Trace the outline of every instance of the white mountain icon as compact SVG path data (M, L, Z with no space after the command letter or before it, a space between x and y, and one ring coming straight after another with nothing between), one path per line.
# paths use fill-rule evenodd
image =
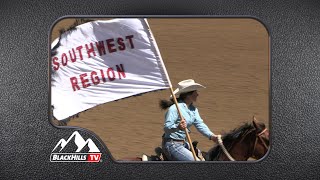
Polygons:
M61 139L57 144L52 151L52 152L56 150L59 146L61 149L60 148L59 152L63 150L66 145L75 137L74 144L78 147L76 151L76 152L80 152L87 144L89 148L89 152L100 152L100 151L95 144L90 138L85 141L81 135L80 135L78 131L76 131L68 138L67 142L65 139Z

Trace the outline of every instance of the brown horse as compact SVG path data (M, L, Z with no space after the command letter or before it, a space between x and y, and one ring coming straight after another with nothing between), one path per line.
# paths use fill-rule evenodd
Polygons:
M254 119L251 124L246 123L242 126L223 136L222 140L225 147L228 152L234 160L239 161L247 161L250 157L255 159L259 159L263 157L267 152L269 148L269 132L263 123L256 123ZM209 150L207 153L203 152L203 156L205 157L206 161L228 161L230 160L227 156L222 149L220 145L217 145Z
M223 144L227 151L235 161L247 161L250 157L255 159L259 159L263 157L267 152L269 148L269 132L263 123L257 123L254 119L251 124L247 123L236 129L226 134L222 138ZM216 145L216 146L212 148L207 152L202 152L202 156L204 157L206 161L231 161L222 149L220 145ZM124 158L118 161L161 161L167 158L163 158L164 154L162 152L160 147L156 147L155 151L157 155L148 156L144 155L143 157L128 158ZM193 144L195 150L198 150L196 140Z

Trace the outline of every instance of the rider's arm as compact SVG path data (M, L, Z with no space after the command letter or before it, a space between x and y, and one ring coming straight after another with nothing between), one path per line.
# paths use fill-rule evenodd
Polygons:
M194 124L197 130L202 134L211 140L211 136L215 134L208 128L208 127L204 122L202 118L201 118L199 113L197 108L195 111L195 119Z

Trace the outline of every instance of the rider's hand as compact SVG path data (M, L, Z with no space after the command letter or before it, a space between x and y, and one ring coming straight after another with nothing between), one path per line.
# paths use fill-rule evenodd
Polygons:
M178 127L180 130L184 130L187 126L187 124L185 120L186 119L182 119L179 124Z
M215 141L213 142L218 143L218 136L217 136L213 134L210 138L210 140Z

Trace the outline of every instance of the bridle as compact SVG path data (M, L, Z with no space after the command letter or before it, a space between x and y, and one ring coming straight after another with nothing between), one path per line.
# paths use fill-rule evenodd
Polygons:
M264 148L267 150L269 149L265 141L262 137L262 135L263 135L269 130L266 128L263 130L258 134L256 134L255 142L254 144L252 154L251 152L252 157L255 157L255 152L258 141L260 140Z

